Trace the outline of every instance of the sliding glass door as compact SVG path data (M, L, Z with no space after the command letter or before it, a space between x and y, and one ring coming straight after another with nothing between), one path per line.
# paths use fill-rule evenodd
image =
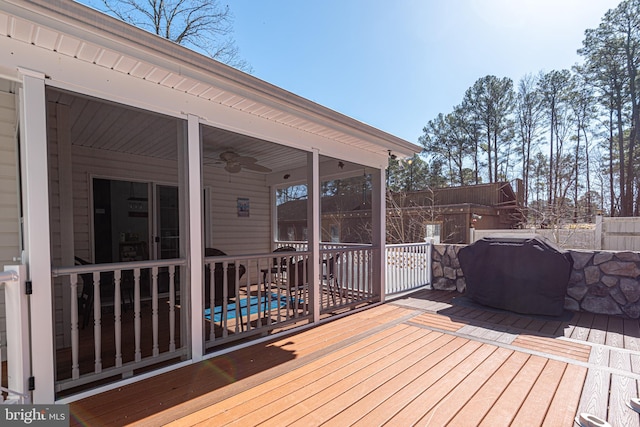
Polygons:
M150 238L149 183L95 178L93 182L94 244L94 251L95 263L125 262L146 260L150 259L149 246Z

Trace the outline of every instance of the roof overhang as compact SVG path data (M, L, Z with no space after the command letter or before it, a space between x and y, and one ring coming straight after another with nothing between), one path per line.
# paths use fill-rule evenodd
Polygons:
M177 92L298 130L310 135L363 150L381 159L393 154L400 157L409 157L421 151L421 147L306 99L174 43L70 0L0 0L0 35L32 45L46 50L164 87ZM8 78L17 73L15 69L2 69L0 74Z

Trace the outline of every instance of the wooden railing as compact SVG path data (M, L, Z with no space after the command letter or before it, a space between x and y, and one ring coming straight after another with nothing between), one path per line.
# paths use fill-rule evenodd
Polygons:
M187 265L184 259L133 262L52 268L53 275L57 280L70 287L71 344L70 351L58 349L56 391L61 391L115 375L130 376L134 370L186 355L186 350L177 337L179 330L176 325L176 320L180 320L179 306L176 300L179 296L179 267ZM93 334L85 329L93 319ZM66 358L69 364L69 370L60 365ZM103 316L103 310L113 315ZM130 305L134 313L127 312ZM88 345L87 340L93 340L92 345ZM125 319L123 308L127 311ZM162 340L159 334L162 328Z
M0 403L17 403L21 404L30 403L31 399L28 386L30 366L28 337L29 337L28 303L25 291L25 284L26 270L24 266L6 266L4 271L0 273L0 291L4 294L6 326L6 334L0 338ZM2 364L6 363L6 371L8 375L7 387L1 386L4 382Z
M431 243L424 243L400 244L386 245L386 294L388 295L407 291L431 284Z

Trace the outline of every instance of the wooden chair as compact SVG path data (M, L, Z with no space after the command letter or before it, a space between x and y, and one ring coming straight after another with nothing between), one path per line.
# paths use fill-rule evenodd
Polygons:
M336 262L334 257L330 256L329 258L323 260L323 273L322 278L327 284L327 288L331 295L333 303L336 304L336 292L339 292L339 284L337 278L335 274L335 266ZM341 254L336 254L336 257L339 258Z
M224 298L224 266L222 262L214 264L214 305L218 306L222 305ZM236 265L233 263L227 263L227 302L236 297L236 284L235 280L236 272ZM205 308L210 308L210 265L205 265ZM205 248L205 257L226 256L227 254L220 250L215 248ZM240 278L247 272L243 264L238 264L238 278Z
M297 309L301 305L305 305L307 301L304 291L308 289L309 276L308 267L308 259L301 259L297 261L293 258L289 260L289 264L287 268L287 276L286 280L288 291L288 301L291 308Z
M82 317L82 321L81 328L84 329L89 323L93 314L94 294L93 273L84 273L79 275L82 281L82 290L78 300L78 309L79 313ZM99 282L100 282L101 298L102 302L111 297L114 289L114 276L113 272L101 272ZM122 279L121 284L121 300L126 312L127 306L125 302L125 296L128 297L129 304L133 305L133 293L132 286L128 285L126 281ZM74 257L76 265L91 265L91 263L77 256Z
M267 281L267 276L270 272L271 275L280 275L280 277L276 277L276 281L285 277L287 272L287 268L290 262L291 258L282 256L284 257L273 257L273 265L271 268L263 269L261 271L263 275L263 283L266 289ZM296 252L296 248L291 246L285 246L277 248L272 253Z

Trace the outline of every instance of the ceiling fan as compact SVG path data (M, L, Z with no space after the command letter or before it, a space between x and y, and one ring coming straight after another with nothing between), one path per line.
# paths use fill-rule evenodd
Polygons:
M257 159L246 156L242 156L232 151L225 151L219 154L219 159L225 163L225 170L230 173L239 173L243 168L252 171L264 173L268 173L272 171L270 168L257 164Z

